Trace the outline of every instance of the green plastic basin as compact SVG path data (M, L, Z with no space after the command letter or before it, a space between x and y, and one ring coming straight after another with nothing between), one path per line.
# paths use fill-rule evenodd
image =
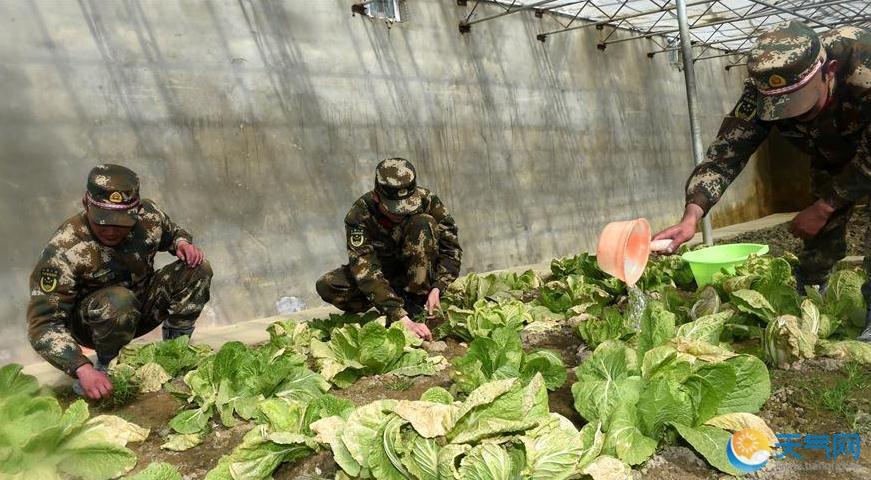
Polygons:
M723 270L733 274L735 267L745 262L750 255L762 255L768 253L770 246L762 244L739 243L719 245L688 252L682 255L683 259L688 262L697 284L701 287L712 282L714 274Z

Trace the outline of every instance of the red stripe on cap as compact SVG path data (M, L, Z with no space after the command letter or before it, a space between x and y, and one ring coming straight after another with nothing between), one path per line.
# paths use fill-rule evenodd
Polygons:
M820 69L824 62L825 61L821 58L801 80L794 84L779 88L767 90L759 90L764 96L776 96L794 92L800 89L809 83L813 77Z
M86 197L89 204L99 208L111 210L128 210L136 207L140 204L140 200L137 197L133 202L124 204L119 204L102 202L98 201L92 197L90 193L86 193Z

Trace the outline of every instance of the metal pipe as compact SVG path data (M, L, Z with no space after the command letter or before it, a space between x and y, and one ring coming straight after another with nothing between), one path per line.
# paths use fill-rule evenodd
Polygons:
M699 47L708 47L720 44L736 41L740 41L755 38L760 34L755 34L750 36L738 37L734 37L724 38L720 40L694 44L694 46ZM678 46L674 47L670 47L660 50L649 52L647 54L648 57L652 57L657 54L680 50L682 48Z
M667 12L675 9L675 6L664 6L657 9L634 13L608 19L587 24L542 33L538 35L539 39L543 38L550 35L590 27L598 27L610 24L616 21L621 21L639 17L656 13ZM690 6L695 6L710 3L715 0L698 0L687 5Z
M791 8L796 8L803 7L814 0L789 0ZM754 27L750 34L755 36L766 23L770 17L766 17L761 20L758 25ZM739 50L743 48L748 42L750 39L749 37L741 42L738 46L731 50ZM818 8L812 12L811 11L811 15L816 15L822 8ZM782 19L782 15L772 14L772 16L777 15L778 18ZM793 4L797 1L801 1L801 4ZM813 28L819 28L818 26Z
M564 27L562 28L568 28L577 20L581 13L593 0L581 0L577 2L572 2L572 4L583 3L583 4L572 17L568 24L563 25L559 20L555 21ZM536 15L539 19L543 16L543 12L551 12L547 9L540 9L536 11ZM564 5L560 5L552 8L558 8L566 6ZM537 14L542 11L542 16ZM559 12L556 13L559 14Z
M698 57L693 61L697 61L725 57L734 55L738 55L743 56L748 54L750 50L726 52L721 54L706 56Z
M746 40L755 38L759 36L759 33L747 36L723 38L719 40L694 44L695 47L708 47L721 44ZM868 17L856 18L840 21L827 25L831 28L847 24L852 24L864 21L871 20L871 16ZM646 53L648 57L652 57L657 54L680 50L679 46L675 47L670 47L655 51ZM812 28L820 28L819 26Z
M699 123L697 115L697 97L692 46L690 42L690 29L687 17L686 0L676 0L677 12L682 50L683 66L685 80L690 127L692 139L692 148L694 164L699 165L703 160L703 148ZM713 245L712 227L709 213L702 218L702 229L704 244Z
M548 11L549 12L554 9L567 7L570 6L582 3L585 3L589 0L576 0L568 3L557 5L546 7L540 10Z
M768 2L760 0L750 0L753 2L767 7L773 9L789 14L794 15L805 20L815 23L826 28L830 28L831 27L827 24L819 21L811 17L797 13L798 9L794 11L787 8L784 8Z
M772 15L769 11L744 17L736 17L707 23L700 25L695 25L689 28L693 29L714 26L737 21L756 19ZM635 40L648 38L655 35L665 35L680 32L680 28L648 33L643 35L624 38L619 39L600 44L600 48L608 45ZM796 9L794 11L831 6L845 3L853 0L835 0L824 3L804 6Z
M475 24L484 22L522 11L529 10L544 4L551 3L558 0L542 0L535 3L520 6L520 7L514 10L509 9L503 12L471 21L461 21L460 24L461 29L465 27L468 28Z

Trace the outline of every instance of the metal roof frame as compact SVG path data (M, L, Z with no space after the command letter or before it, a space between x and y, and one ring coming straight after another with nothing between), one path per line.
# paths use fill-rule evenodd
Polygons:
M549 12L562 28L538 33L535 38L543 43L552 36L592 27L602 32L597 48L604 51L608 46L643 39L653 42L659 49L648 52L646 57L651 58L660 53L680 51L686 89L693 157L696 166L704 160L704 155L697 111L697 96L694 65L698 61L726 57L733 57L726 70L747 64L742 62L751 49L749 43L769 27L790 19L799 19L814 29L827 29L843 25L871 26L871 0L689 0L575 0L457 0L457 4L463 6L474 2L468 13L459 23L459 30L462 34L471 33L473 25L525 11L534 11L536 17L541 18ZM503 12L476 18L477 7L484 2L501 5ZM712 233L710 215L706 215L701 223L705 244L712 245ZM610 39L619 29L630 34L616 39ZM575 24L580 18L587 23ZM566 24L560 20L569 18Z
M532 10L539 19L548 13L562 28L539 32L535 37L542 42L552 36L592 27L603 32L596 47L603 50L611 45L643 39L651 41L660 48L647 53L649 58L661 53L679 50L679 29L676 11L678 7L675 0L457 0L458 5L473 5L468 14L458 23L461 33L470 33L473 25ZM786 20L796 18L816 29L824 29L848 24L871 26L871 2L864 0L688 0L686 4L691 40L694 47L701 47L693 61L719 57L704 54L711 49L740 53L746 49L757 35L769 27ZM477 7L481 2L499 5L504 10L496 14L481 16ZM623 38L611 39L617 30L624 30L635 34Z

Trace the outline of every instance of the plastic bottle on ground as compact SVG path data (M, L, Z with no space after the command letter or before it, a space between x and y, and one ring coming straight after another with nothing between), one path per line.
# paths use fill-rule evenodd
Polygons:
M288 315L305 309L306 307L305 303L298 297L284 296L279 299L275 304L277 314L282 315Z

